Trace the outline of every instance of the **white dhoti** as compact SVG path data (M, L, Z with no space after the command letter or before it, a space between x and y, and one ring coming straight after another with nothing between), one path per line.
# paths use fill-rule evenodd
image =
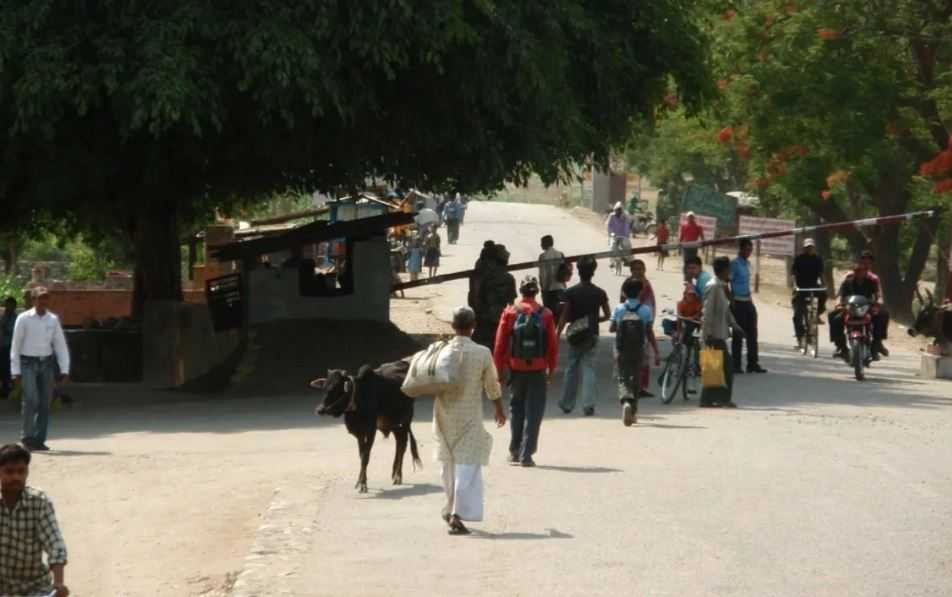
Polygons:
M481 464L455 464L442 462L442 482L446 495L446 504L442 511L444 516L457 515L462 521L476 522L483 521L483 483L481 473Z

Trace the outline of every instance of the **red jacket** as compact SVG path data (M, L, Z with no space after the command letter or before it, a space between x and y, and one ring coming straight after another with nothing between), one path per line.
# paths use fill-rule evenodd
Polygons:
M502 315L496 335L496 340L494 350L494 357L497 370L501 375L504 370L519 371L555 371L558 359L559 345L553 313L548 309L540 306L535 300L524 299L511 307L506 308ZM530 364L520 359L513 359L511 355L511 340L512 332L520 311L530 313L543 308L542 318L545 337L545 358L535 358Z

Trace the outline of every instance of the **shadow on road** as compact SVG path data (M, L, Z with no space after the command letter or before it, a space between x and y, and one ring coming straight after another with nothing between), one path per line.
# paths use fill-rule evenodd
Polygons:
M546 533L529 533L521 532L491 533L474 529L471 529L471 533L470 538L478 539L501 540L531 540L554 539L574 539L573 535L561 532L555 529L545 529Z
M625 472L620 469L594 466L588 467L558 466L552 465L539 465L534 468L541 470L548 470L561 472L586 474L597 473L601 474L606 473L612 473Z
M400 500L405 498L422 496L444 492L441 486L433 484L423 483L421 484L403 485L390 489L385 489L373 490L366 496L358 499L388 500Z

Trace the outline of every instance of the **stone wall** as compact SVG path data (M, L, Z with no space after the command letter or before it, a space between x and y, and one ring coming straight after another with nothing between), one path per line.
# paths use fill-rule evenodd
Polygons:
M142 330L143 344L143 373L144 383L151 388L173 388L202 385L203 380L212 380L210 384L223 386L242 346L242 332L238 330L215 332L208 307L171 301L153 301L146 304Z

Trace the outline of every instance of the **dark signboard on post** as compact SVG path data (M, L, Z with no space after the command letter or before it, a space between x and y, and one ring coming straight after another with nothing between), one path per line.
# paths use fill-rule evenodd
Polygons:
M683 196L681 209L682 213L692 211L699 215L711 216L717 219L717 229L725 233L730 233L737 229L737 199L699 185L691 185Z

